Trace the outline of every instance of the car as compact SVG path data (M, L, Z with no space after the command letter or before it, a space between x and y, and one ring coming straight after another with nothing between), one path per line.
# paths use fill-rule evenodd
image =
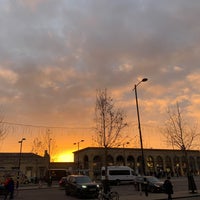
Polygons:
M68 195L74 195L81 198L84 197L98 197L99 189L100 185L96 183L91 180L89 176L83 175L69 175L67 178L66 184L65 187L65 194Z
M163 192L164 190L163 191L163 186L164 182L153 176L137 176L135 180L135 182L137 190L139 190L139 185L141 184L142 191L143 190L145 190L145 186L147 186L147 191L150 192L154 193L157 192Z
M62 177L59 182L59 187L61 188L65 188L66 183L67 181L67 177Z

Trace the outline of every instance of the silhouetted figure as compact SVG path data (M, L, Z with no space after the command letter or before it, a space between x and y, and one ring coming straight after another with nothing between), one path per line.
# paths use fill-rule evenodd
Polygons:
M173 186L170 180L170 177L166 177L168 178L166 179L163 186L166 194L168 195L168 200L172 200L173 188Z
M144 179L144 186L145 196L148 196L148 181L146 177Z
M6 200L8 195L9 195L9 199L13 199L14 191L14 182L12 178L7 178L4 185L6 190L6 194L5 198Z
M103 190L105 194L108 194L110 191L110 185L109 180L106 179L102 181L103 185Z
M189 186L188 184L188 189L191 190L192 193L196 193L194 192L197 191L196 182L195 184L194 178L192 174L189 174L188 176L188 180Z

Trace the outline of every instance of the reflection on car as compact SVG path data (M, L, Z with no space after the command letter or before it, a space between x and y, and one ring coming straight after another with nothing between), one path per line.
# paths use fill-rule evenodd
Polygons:
M99 184L96 183L91 180L88 176L84 175L69 175L67 178L66 184L65 187L65 194L68 195L74 195L80 197L97 197L99 192Z
M135 180L136 186L136 188L138 191L141 184L141 189L144 190L145 188L145 183L147 187L147 191L150 192L163 192L163 186L164 182L153 176L137 176Z

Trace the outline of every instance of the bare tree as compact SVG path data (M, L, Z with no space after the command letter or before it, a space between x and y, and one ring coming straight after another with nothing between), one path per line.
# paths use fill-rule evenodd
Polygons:
M196 186L193 177L191 173L191 168L188 161L188 150L189 150L196 145L195 143L197 138L199 137L198 129L197 128L197 124L192 126L187 123L189 122L185 120L181 111L178 103L176 104L176 108L177 109L173 110L168 109L168 115L169 117L165 125L165 134L166 140L168 144L172 145L173 148L177 148L183 151L185 157L186 163L186 167L188 179L188 182L189 190L192 190L193 193L195 189L196 191Z
M119 141L123 139L122 134L122 129L126 127L127 125L125 121L125 114L120 109L116 109L113 100L110 96L107 96L107 90L105 89L106 90L101 90L97 91L96 101L95 118L96 126L95 131L96 129L97 138L96 142L97 142L99 146L107 148L113 147L118 145Z
M96 128L97 140L96 140L99 146L104 147L104 162L106 177L105 181L103 184L105 193L109 192L108 191L107 180L107 163L108 149L112 147L117 146L118 143L119 145L119 140L122 139L122 129L126 127L127 123L123 122L125 121L125 116L121 109L116 109L113 100L110 96L107 96L107 91L106 89L104 90L98 90L97 92L96 101L95 116Z
M39 155L43 155L44 153L45 148L42 141L41 142L41 138L40 140L37 136L36 138L34 138L32 146L32 148L31 152L32 152Z
M3 141L5 138L7 134L8 126L7 127L6 122L5 124L3 119L0 119L0 141Z
M192 126L187 123L189 122L185 120L181 111L178 102L176 105L176 110L172 110L168 109L168 117L169 117L165 124L165 134L166 140L168 144L172 145L173 148L177 148L183 150L183 149L188 150L195 146L196 145L195 142L197 137L199 137L199 135L196 124Z
M5 117L4 113L3 112L2 108L0 108L0 141L3 141L7 135L8 131L8 126L6 122L4 121Z
M32 151L32 152L37 154L40 155L44 155L45 150L47 150L50 156L50 157L54 157L51 155L53 155L55 148L56 145L54 136L52 132L51 133L50 129L47 129L45 134L41 136L37 137L33 140Z

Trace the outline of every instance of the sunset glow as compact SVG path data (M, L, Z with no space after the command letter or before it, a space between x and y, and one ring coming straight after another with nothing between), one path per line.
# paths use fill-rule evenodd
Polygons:
M74 161L74 157L73 153L72 153L69 151L65 152L64 152L60 154L55 156L55 161L53 162L73 162Z

